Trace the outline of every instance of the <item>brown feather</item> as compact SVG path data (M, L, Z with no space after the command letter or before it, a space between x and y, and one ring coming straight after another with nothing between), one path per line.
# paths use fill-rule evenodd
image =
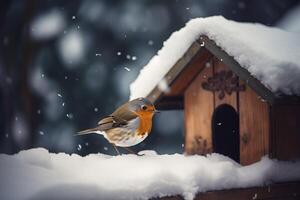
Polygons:
M121 106L115 111L110 115L113 116L117 118L122 120L129 121L136 118L137 116L138 118L138 115L130 110L129 108L129 104L128 102L126 103Z
M75 135L84 135L94 133L96 133L98 130L99 132L98 127L94 128L88 129L80 131Z

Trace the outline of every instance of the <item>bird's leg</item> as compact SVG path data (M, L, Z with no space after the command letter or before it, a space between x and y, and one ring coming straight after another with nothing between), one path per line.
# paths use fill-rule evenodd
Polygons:
M123 147L125 150L132 154L138 155L138 154L129 148L127 147Z
M144 154L139 154L135 152L129 148L127 147L122 147L129 152L138 156L144 156Z
M115 144L112 144L112 145L119 156L120 155L121 155Z

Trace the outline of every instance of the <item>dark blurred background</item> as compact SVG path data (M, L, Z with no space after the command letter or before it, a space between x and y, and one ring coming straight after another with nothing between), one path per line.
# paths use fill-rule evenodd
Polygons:
M300 9L297 0L254 0L250 1L216 0L173 0L134 0L113 1L89 0L16 0L8 1L2 0L0 4L0 153L14 153L20 150L36 147L44 147L53 152L77 153L82 155L99 152L104 153L114 153L110 144L100 135L92 135L76 137L73 136L77 131L94 126L100 118L111 113L114 109L129 99L129 85L137 76L140 70L162 46L171 33L181 28L192 18L219 15L238 21L257 22L272 26L279 26L290 31L300 31ZM154 120L154 128L150 136L142 143L133 148L136 151L147 149L153 149L160 153L182 153L183 147L184 120L182 111L168 111L156 116Z

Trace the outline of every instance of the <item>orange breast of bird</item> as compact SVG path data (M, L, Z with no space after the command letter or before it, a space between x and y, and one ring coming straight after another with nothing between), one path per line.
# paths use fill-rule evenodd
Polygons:
M138 117L139 115L140 121L140 125L137 130L137 134L142 136L146 134L146 133L149 134L151 130L152 126L152 123L153 113L145 111L141 111L143 112L137 112Z

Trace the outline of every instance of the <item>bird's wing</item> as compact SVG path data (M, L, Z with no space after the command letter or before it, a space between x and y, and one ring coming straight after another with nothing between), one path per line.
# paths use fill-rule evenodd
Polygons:
M100 120L97 125L98 125L98 129L102 130L100 131L105 131L114 127L120 126L121 124L122 123L117 120L112 116L107 116L109 117L106 117Z
M98 129L99 127L100 131L104 131L108 130L112 128L121 127L127 125L129 121L137 117L136 115L126 115L124 114L120 116L114 116L113 114L109 116L104 118L98 122Z
M98 126L101 131L105 131L112 128L121 127L127 125L129 121L130 121L138 117L138 115L131 111L130 110L128 107L128 103L126 103L121 106L115 111L110 115L107 117L106 117L98 122Z
M124 111L122 108L121 110L117 110L113 113L110 115L115 117L122 121L126 121L126 122L134 119L138 117L138 115L133 112L128 110Z

